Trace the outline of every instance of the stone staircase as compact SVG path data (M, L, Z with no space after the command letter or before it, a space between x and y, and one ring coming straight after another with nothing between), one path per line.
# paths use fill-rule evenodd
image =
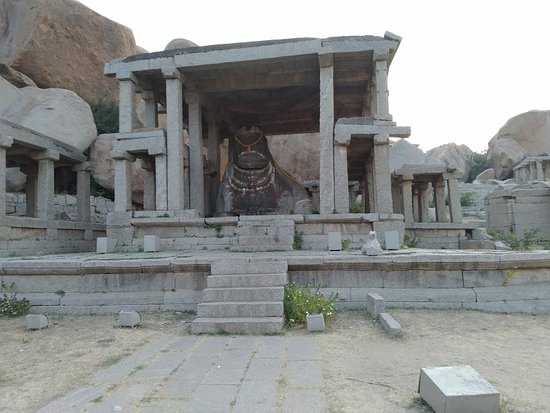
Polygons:
M218 261L211 265L211 274L207 279L207 288L203 290L202 302L197 306L197 317L193 322L191 328L192 333L219 333L264 334L281 333L283 325L283 307L284 285L287 280L287 261L268 261L246 258L232 258Z
M231 251L238 252L280 251L289 251L293 250L295 223L292 219L288 219L268 215L264 216L241 216L236 229L236 239L235 244L231 247Z

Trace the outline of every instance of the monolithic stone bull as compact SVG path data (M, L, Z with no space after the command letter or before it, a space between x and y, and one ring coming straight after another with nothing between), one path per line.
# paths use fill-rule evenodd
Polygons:
M216 216L233 215L290 214L295 213L309 213L311 206L311 201L309 195L302 185L276 164L270 152L267 140L261 130L256 127L247 128L243 127L234 136L229 139L229 161L218 193L216 211Z

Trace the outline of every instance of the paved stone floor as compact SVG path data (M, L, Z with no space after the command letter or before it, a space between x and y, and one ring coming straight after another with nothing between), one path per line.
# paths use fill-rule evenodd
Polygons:
M134 412L145 413L174 412L221 412L263 412L324 412L326 404L322 389L323 381L321 358L315 336L202 336L173 337L163 336L139 349L132 355L94 375L91 385L68 394L54 401L39 411L40 413L81 412L103 413L110 412Z

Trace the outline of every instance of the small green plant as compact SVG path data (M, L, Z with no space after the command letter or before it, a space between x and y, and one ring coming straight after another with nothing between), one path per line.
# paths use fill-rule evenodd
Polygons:
M460 202L461 206L471 206L475 205L475 194L472 192L466 192L461 195Z
M528 229L524 229L522 238L518 237L517 233L513 232L506 234L498 232L492 234L494 237L508 245L512 250L525 251L538 248L546 250L550 249L550 237L547 237L540 234L540 228L530 228Z
M350 213L362 213L363 211L362 205L359 203L355 203L350 209Z
M28 300L24 298L20 299L16 297L15 286L14 282L8 286L3 282L1 282L0 287L0 291L1 295L0 300L0 317L17 317L28 313L30 308L30 304Z
M296 232L294 233L293 244L293 249L296 250L302 250L303 246L303 232Z
M351 249L351 240L347 239L343 239L341 242L341 246L343 251L350 251Z
M469 166L469 174L466 178L466 182L470 183L482 172L486 169L487 152L486 150L480 153L474 153L468 161L467 165Z
M222 227L222 225L218 223L215 224L205 223L204 226L205 229L214 229L216 233L216 238L223 238Z
M64 297L66 293L65 292L65 291L61 289L59 290L58 290L54 293L60 297Z
M314 289L310 285L302 286L298 286L293 283L287 283L284 287L284 313L286 325L290 327L296 324L305 323L307 314L323 314L324 318L327 323L331 320L335 312L334 301L337 297L337 293L325 298L318 287Z
M96 126L98 134L111 133L117 133L119 130L119 114L118 108L113 104L107 104L102 100L97 103L91 105L92 112Z

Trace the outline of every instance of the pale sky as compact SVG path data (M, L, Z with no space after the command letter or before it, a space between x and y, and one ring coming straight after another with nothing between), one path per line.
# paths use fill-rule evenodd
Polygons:
M466 145L478 152L486 149L488 142L510 117L531 110L550 110L550 2L543 0L463 0L459 1L397 0L328 1L282 0L271 1L225 0L161 0L147 1L125 0L79 0L93 10L132 29L137 44L150 52L162 50L169 41L175 38L187 38L201 46L214 44L298 37L320 37L359 35L383 35L385 31L393 32L403 39L389 72L390 112L398 125L412 127L411 141L425 150L450 142Z

